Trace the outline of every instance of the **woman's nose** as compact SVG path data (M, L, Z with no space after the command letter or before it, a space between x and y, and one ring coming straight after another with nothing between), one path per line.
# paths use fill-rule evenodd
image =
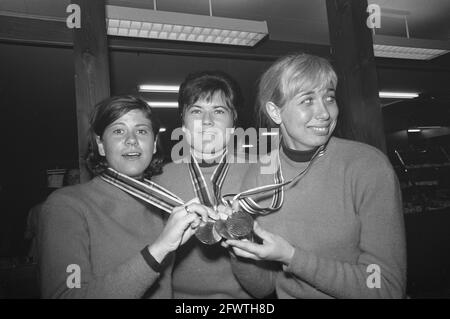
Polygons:
M210 112L204 112L202 120L202 124L205 125L211 125L213 124L213 120L211 115Z
M324 102L325 101L320 100L317 104L318 104L316 112L316 118L323 120L327 120L330 118L330 114L328 109Z
M126 141L125 141L127 145L135 145L137 144L137 140L136 136L133 132L129 132L131 133L128 133L126 137Z

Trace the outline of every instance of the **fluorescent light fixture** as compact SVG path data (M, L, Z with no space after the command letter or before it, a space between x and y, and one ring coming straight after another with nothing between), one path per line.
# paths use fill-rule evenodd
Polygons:
M179 85L139 85L139 92L153 92L172 93L178 93L179 89Z
M267 22L263 21L258 21L226 18L220 17L169 12L155 10L143 9L106 5L107 29L108 35L119 36L182 41L223 44L245 46L253 46L268 34Z
M374 55L377 57L396 58L404 59L425 60L430 60L444 54L450 52L450 41L444 41L424 39L410 38L380 35L374 35L373 38Z
M255 146L251 144L250 144L244 144L243 143L242 148L251 148Z
M410 133L414 133L421 132L421 129L417 129L419 128L415 129L408 129L407 132Z
M445 127L442 126L419 126L418 129L426 130L433 129L441 129Z
M404 99L411 99L415 98L419 96L419 94L414 92L388 92L383 91L379 92L379 97L381 98L385 98Z
M274 136L278 135L278 132L264 132L260 134L263 136Z
M158 108L178 108L178 102L166 102L154 101L150 101L152 102L147 102L151 107Z
M167 129L163 127L162 126L159 130L160 133L166 132Z

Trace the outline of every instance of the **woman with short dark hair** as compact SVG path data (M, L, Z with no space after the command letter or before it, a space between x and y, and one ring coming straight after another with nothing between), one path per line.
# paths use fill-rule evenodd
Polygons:
M185 200L198 197L201 203L225 214L223 195L233 193L239 188L248 165L244 160L238 161L230 144L237 119L237 112L240 100L237 86L230 76L220 71L204 71L188 75L181 85L179 92L179 112L182 118L182 127L187 146L181 160L165 165L162 174L156 177L157 183L171 190ZM213 298L218 299L251 297L235 278L232 271L228 252L219 245L220 237L214 239L214 226L209 239L208 232L199 229L195 236L200 240L192 240L177 251L173 274L174 298Z
M92 180L83 184L65 187L51 194L42 207L39 232L39 261L42 298L172 298L171 280L172 252L189 239L208 215L208 209L196 203L175 207L166 223L158 210L126 192L123 184L111 183L105 172L123 176L124 180L146 182L145 178L151 176L153 168L150 164L156 149L159 122L146 102L134 96L117 96L105 100L96 105L91 120L89 153L87 163L94 176Z

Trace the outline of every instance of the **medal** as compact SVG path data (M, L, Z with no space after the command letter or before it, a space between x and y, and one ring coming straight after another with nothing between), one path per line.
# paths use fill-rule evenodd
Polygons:
M240 239L247 238L251 233L253 229L254 220L252 216L248 213L242 210L237 211L233 213L226 221L220 220L215 223L215 229L218 234L222 237L228 239Z
M199 227L195 234L196 237L203 243L208 245L212 245L220 241L222 237L217 232L215 228L216 222L214 221L209 221L204 225Z

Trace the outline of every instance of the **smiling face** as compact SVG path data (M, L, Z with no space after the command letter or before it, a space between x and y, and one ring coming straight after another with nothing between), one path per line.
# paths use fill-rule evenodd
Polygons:
M324 144L328 141L336 126L338 114L338 109L335 97L335 88L331 85L319 89L300 92L291 99L286 102L280 109L272 103L268 103L267 110L271 117L280 127L284 141L289 148L305 151L313 149Z
M156 142L153 134L151 122L144 114L141 110L131 110L106 127L102 136L97 136L96 141L98 146L99 154L106 157L108 166L123 174L127 175L134 178L141 178L144 172L151 162L152 157L156 150Z
M212 155L216 152L222 151L228 143L230 139L233 126L233 113L227 105L221 93L217 92L212 95L210 99L199 99L192 105L187 108L184 114L183 125L187 138L187 140L194 152L203 155Z

